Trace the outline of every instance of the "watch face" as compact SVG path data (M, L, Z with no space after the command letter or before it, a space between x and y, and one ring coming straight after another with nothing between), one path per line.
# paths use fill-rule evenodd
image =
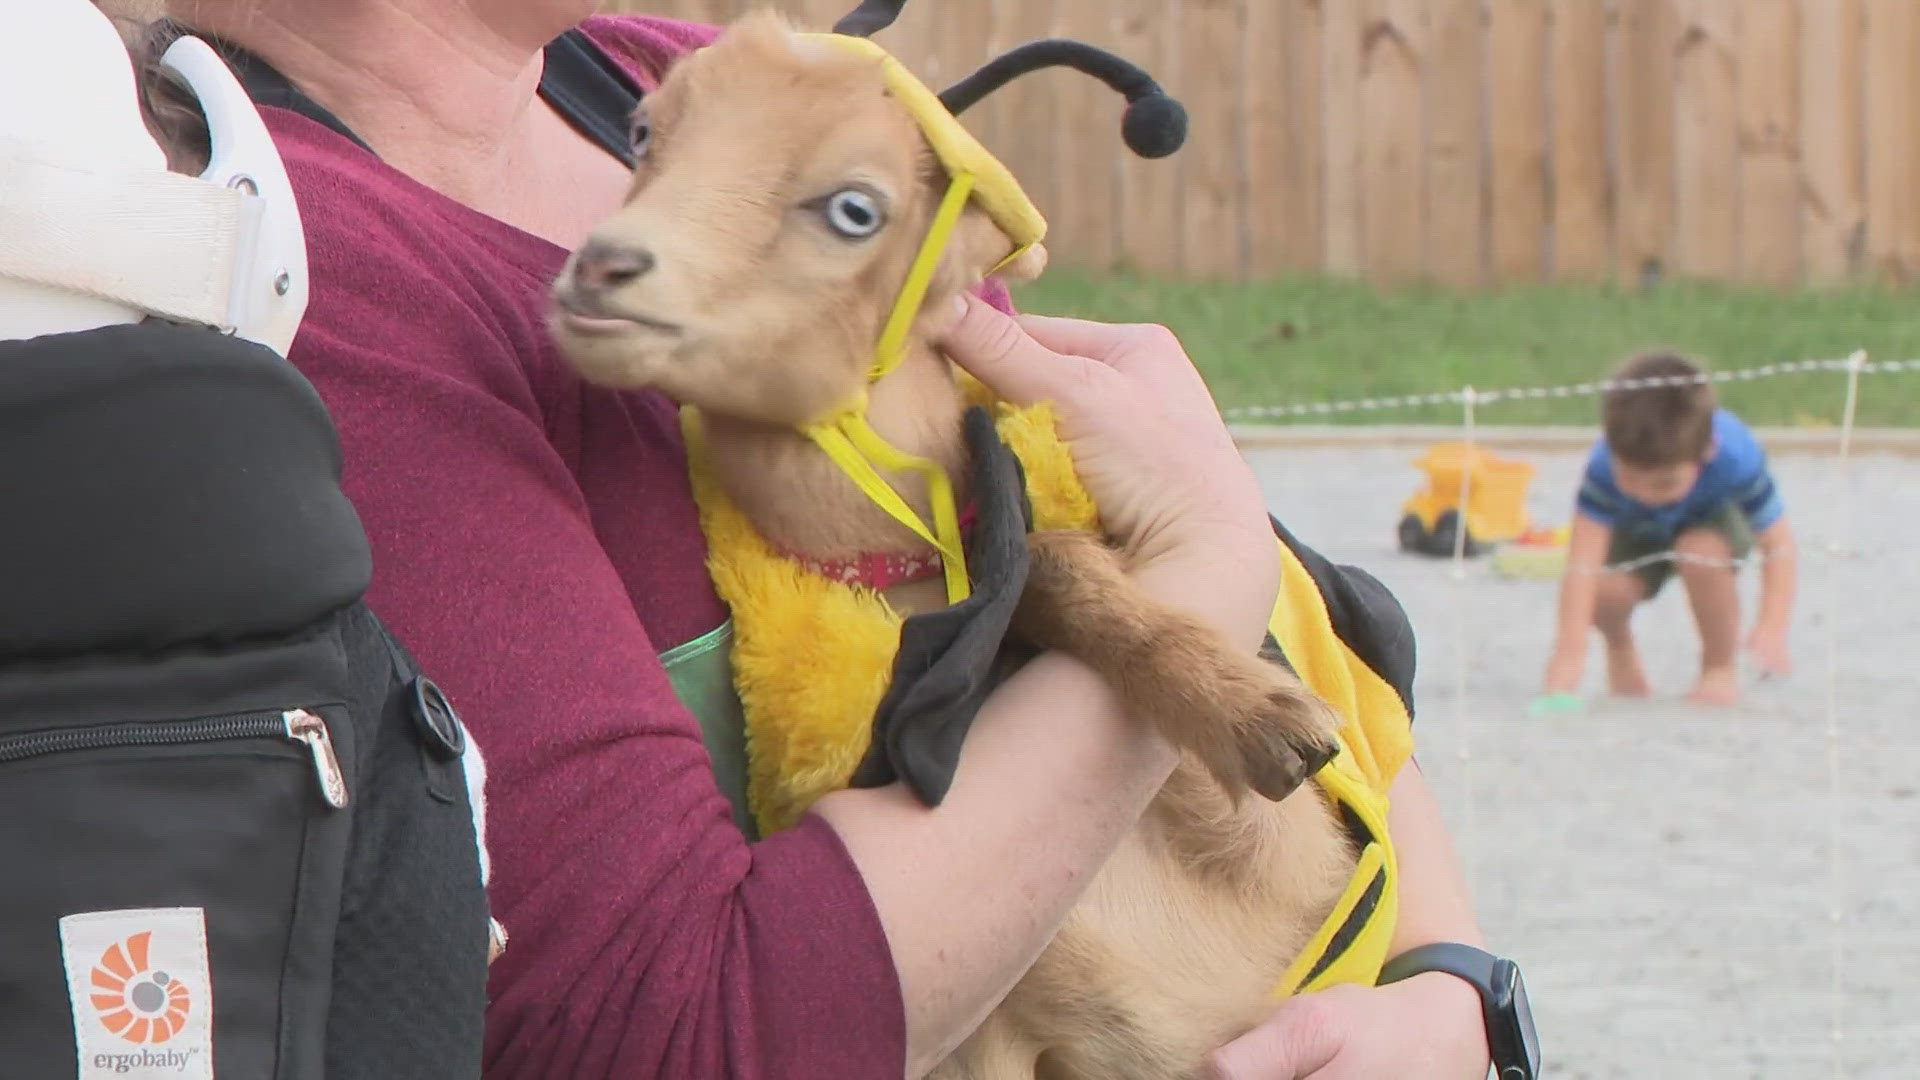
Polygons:
M1530 1076L1537 1076L1539 1068L1539 1053L1533 1019L1524 983L1517 965L1508 965L1511 976L1511 998L1514 1017Z

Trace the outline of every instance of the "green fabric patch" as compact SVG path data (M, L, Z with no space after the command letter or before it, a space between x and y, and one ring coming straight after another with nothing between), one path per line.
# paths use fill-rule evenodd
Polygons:
M731 661L733 627L731 619L710 632L667 651L660 657L679 699L697 717L718 785L731 804L736 824L751 841L759 837L746 803L747 757L744 714L735 686Z

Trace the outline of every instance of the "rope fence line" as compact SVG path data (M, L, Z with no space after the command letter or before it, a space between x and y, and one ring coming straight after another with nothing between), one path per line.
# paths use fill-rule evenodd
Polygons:
M1567 573L1588 574L1626 573L1661 562L1731 568L1737 572L1749 564L1758 564L1766 562L1766 556L1758 552L1751 554L1744 558L1723 558L1669 550L1652 553L1616 563L1606 564L1592 569L1568 567Z
M1358 412L1389 411L1412 408L1463 405L1469 395L1477 405L1590 396L1621 390L1737 382L1791 375L1844 372L1850 375L1920 373L1920 360L1869 361L1863 350L1844 358L1786 361L1750 367L1716 370L1697 376L1669 376L1619 380L1603 380L1551 386L1514 387L1480 390L1472 387L1432 393L1272 405L1241 406L1222 410L1229 423L1251 420L1317 417Z
M1920 372L1920 360L1870 361L1862 349L1844 358L1789 361L1687 376L1595 381L1553 386L1517 387L1483 390L1467 385L1458 390L1423 394L1225 409L1222 416L1229 421L1314 417L1361 412L1454 405L1461 407L1461 440L1472 454L1477 437L1478 407L1502 402L1568 398L1655 387L1737 382L1789 375L1842 372L1847 376L1845 403L1837 438L1841 508L1825 545L1827 555L1838 557L1849 554L1854 519L1851 451L1862 375ZM1827 600L1824 720L1829 816L1829 1054L1834 1076L1845 1075L1845 946L1847 900L1842 815L1845 808L1840 759L1843 733L1838 700L1839 608L1835 603L1834 558L1824 559ZM1474 755L1472 751L1467 620L1466 523L1461 515L1450 560L1455 592L1453 606L1454 695L1458 728L1457 760L1462 771L1459 854L1470 882L1476 857ZM1740 567L1766 558L1759 551L1731 560L1668 550L1582 572L1628 572L1659 561ZM1472 469L1463 474L1458 506L1470 505Z

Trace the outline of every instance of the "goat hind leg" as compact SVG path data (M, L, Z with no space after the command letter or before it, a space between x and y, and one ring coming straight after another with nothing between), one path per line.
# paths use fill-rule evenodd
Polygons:
M1336 722L1330 709L1282 667L1236 651L1219 632L1146 596L1125 574L1121 556L1095 536L1070 530L1031 534L1032 570L1014 622L1015 631L1033 644L1066 652L1090 666L1113 686L1132 711L1157 725L1169 742L1195 755L1231 793L1253 790L1276 802L1294 791L1334 754Z

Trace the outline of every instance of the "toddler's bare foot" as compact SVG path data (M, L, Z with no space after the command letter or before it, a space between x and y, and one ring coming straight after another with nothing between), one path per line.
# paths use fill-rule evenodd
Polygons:
M1739 703L1740 691L1737 670L1732 668L1704 670L1694 689L1688 696L1688 700L1696 704L1715 706L1729 706Z
M1629 645L1622 649L1607 648L1609 692L1616 697L1640 698L1650 696L1651 688L1643 669L1637 650Z

